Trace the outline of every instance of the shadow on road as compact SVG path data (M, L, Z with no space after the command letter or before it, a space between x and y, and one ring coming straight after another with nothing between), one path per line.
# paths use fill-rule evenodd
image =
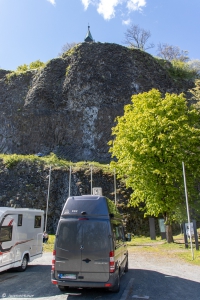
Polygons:
M3 294L7 296L3 298L11 298L11 296L16 299L26 298L23 295L27 296L27 298L47 299L65 299L69 300L76 299L98 300L102 299L115 300L120 300L126 287L131 279L133 279L133 284L126 300L133 299L133 295L138 297L147 296L152 300L200 300L200 283L176 277L166 275L162 273L155 271L135 269L130 269L129 272L121 277L121 290L118 294L110 293L103 289L75 289L70 288L66 292L62 293L55 285L51 284L50 275L51 265L30 265L25 272L16 272L15 269L0 273L0 299Z

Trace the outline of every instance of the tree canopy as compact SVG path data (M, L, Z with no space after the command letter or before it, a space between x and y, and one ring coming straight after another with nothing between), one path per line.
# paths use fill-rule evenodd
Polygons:
M124 43L129 45L130 47L135 48L142 50L146 50L154 47L154 45L155 44L151 43L147 45L147 42L151 36L151 35L150 31L144 29L139 26L140 25L131 24L130 26L125 33L125 39Z
M186 50L182 50L177 46L170 45L166 43L160 43L158 44L157 53L158 51L157 55L162 58L166 60L172 61L174 60L178 60L184 62L188 61L189 59L188 55L188 51Z
M77 45L79 43L74 42L68 43L67 41L67 43L63 45L61 51L58 55L59 57L63 55L62 54L68 51Z
M117 124L112 130L114 141L109 141L110 151L115 159L112 163L115 167L120 177L125 179L127 187L131 187L133 191L130 201L130 205L137 206L143 201L147 215L158 216L162 214L165 219L166 224L170 224L177 219L182 209L185 205L184 188L182 168L182 162L184 162L186 167L188 191L188 196L190 203L194 203L197 199L195 195L196 189L196 181L199 176L200 156L200 130L198 126L199 115L197 110L187 104L184 94L179 95L166 93L164 98L158 90L152 89L151 91L132 96L132 104L126 105L124 111L124 115L116 118Z

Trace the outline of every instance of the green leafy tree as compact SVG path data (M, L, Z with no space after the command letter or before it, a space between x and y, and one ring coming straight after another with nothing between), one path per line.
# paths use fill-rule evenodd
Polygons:
M130 205L135 206L139 206L142 201L147 215L158 216L162 215L165 219L167 239L168 242L173 242L172 225L173 221L177 219L185 205L184 188L182 169L182 162L185 163L187 175L188 197L190 200L190 204L195 202L195 185L197 180L200 163L200 150L199 146L200 136L200 130L196 125L199 119L198 111L190 106L189 108L183 93L179 95L166 93L164 99L158 90L152 89L151 91L132 96L132 104L126 105L124 111L124 115L116 118L117 124L112 130L112 133L115 137L114 141L109 141L110 151L117 162L112 162L116 169L119 176L125 179L127 187L131 187L133 191L130 201Z

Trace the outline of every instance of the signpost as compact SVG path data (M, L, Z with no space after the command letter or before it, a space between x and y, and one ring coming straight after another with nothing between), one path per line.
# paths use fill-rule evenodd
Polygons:
M184 162L182 162L183 172L184 183L185 189L186 205L187 209L188 223L187 222L188 226L188 230L190 235L190 242L191 248L192 258L194 261L194 255L192 243L192 238L191 225L189 211L188 198L187 193L186 178L185 173L185 169Z

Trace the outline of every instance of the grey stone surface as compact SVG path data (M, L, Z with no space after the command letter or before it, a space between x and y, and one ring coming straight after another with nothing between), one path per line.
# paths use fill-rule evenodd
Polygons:
M162 93L169 92L179 93L188 89L190 83L186 82L179 84L171 79L168 74L151 55L136 49L132 50L116 44L88 43L82 43L67 55L49 61L43 69L28 71L19 75L8 77L10 71L0 70L0 105L1 109L0 120L0 153L17 153L26 154L39 153L46 154L53 152L72 161L86 160L104 162L109 162L110 156L107 143L111 138L111 129L114 125L115 117L123 114L124 105L130 103L132 95L149 90L153 88L159 89Z

